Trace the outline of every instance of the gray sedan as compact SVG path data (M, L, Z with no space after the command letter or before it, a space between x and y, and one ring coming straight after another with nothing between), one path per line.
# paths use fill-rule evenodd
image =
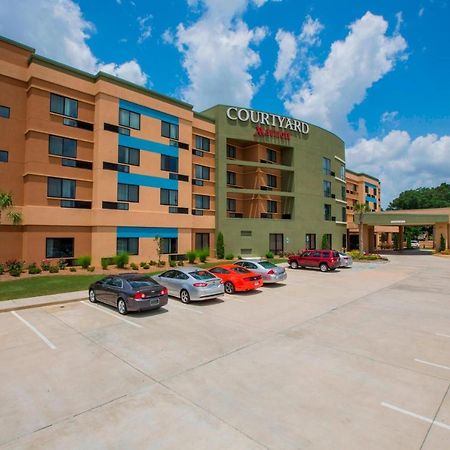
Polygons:
M283 281L287 279L287 274L285 269L277 266L269 261L261 259L256 260L241 260L236 262L235 264L245 268L262 276L263 280L263 283L275 283Z
M206 270L193 267L183 267L169 270L155 277L157 281L168 289L169 295L180 298L183 303L188 303L191 301L207 300L223 296L224 294L224 286L222 280L212 274Z
M340 262L340 263L339 267L346 267L348 268L352 266L352 263L353 261L351 256L343 252L339 252Z

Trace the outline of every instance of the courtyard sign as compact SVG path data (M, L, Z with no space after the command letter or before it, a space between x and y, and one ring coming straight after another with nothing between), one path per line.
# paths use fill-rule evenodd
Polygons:
M286 129L304 134L309 134L309 126L307 123L287 117L269 113L234 107L229 107L226 112L227 118L234 121L249 122L256 124L277 127Z

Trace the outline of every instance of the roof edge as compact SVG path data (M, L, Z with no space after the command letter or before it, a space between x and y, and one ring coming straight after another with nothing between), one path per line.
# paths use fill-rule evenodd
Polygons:
M356 172L350 169L346 168L346 172L349 172L355 175L360 176L365 176L369 178L378 182L379 183L381 183L381 181L377 178L373 176L363 172Z
M34 54L36 50L35 49L31 47L16 41L8 38L2 35L0 35L0 41L4 42L30 52Z

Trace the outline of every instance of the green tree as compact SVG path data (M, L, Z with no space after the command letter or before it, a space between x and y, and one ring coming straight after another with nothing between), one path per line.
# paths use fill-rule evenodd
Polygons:
M11 209L14 207L12 193L0 192L0 224L1 222L3 212L6 212L6 217L15 225L19 225L22 221L22 214Z
M223 233L219 231L217 235L216 242L216 257L219 259L223 259L225 255L224 240Z
M450 184L446 183L443 183L436 187L427 188L423 187L412 190L403 191L397 198L391 201L387 209L390 210L413 209L435 208L450 207Z
M393 233L393 244L394 250L399 250L399 234L397 233Z
M363 253L364 245L363 228L364 222L364 215L365 213L370 211L369 207L364 203L357 203L354 207L354 211L355 215L358 219L359 223L358 228L359 226L359 250L362 254Z
M161 239L159 236L155 236L154 240L156 244L156 248L158 256L158 264L162 263L161 262L162 249L161 244Z
M445 250L446 248L446 241L443 235L441 234L440 238L439 251L441 252Z

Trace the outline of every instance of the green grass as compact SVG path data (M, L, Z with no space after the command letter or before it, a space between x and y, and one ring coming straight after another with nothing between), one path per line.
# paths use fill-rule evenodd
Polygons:
M0 282L0 301L22 298L62 293L76 291L87 290L90 284L102 278L106 275L80 275L45 276L38 276L18 280L6 281ZM194 265L197 267L207 269L217 265L232 263L234 261L221 261L217 262L208 262ZM143 275L150 276L155 275L171 268L166 266L157 271L141 273ZM286 262L288 259L277 259L270 260L274 263L279 263Z

